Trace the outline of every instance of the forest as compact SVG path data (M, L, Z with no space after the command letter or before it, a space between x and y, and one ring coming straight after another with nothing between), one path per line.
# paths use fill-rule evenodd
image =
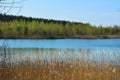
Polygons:
M76 22L56 20L50 19L36 18L20 16L8 15L4 14L0 14L0 38L9 38L13 39L20 38L25 38L42 39L56 39L61 38L59 39L66 38L89 38L87 39L96 38L120 38L120 27L119 25L107 26L106 27L101 25L99 26L94 26L88 23Z

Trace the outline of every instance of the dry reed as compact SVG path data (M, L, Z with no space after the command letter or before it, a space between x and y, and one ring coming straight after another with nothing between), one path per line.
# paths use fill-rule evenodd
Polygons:
M93 54L92 57L88 52L88 50L85 54L85 52L79 52L79 55L74 52L76 51L72 51L72 53L69 53L69 51L62 51L63 55L60 55L60 51L49 51L44 53L46 53L45 55L41 53L38 51L36 56L35 57L31 59L31 56L35 56L33 54L28 56L18 56L20 57L18 58L22 60L16 60L17 58L14 57L14 60L13 58L8 62L4 62L0 63L0 80L120 80L120 63L116 61L112 60L110 60L110 55L104 55L101 51L102 55L97 55ZM105 56L108 56L108 61L105 60ZM96 61L96 58L100 57L99 61ZM68 55L70 54L71 56ZM87 55L87 59L86 57ZM61 57L62 56L64 57Z

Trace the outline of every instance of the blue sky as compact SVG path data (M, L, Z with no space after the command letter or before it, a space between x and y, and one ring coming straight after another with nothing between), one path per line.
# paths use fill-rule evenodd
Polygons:
M93 25L104 25L102 26L116 25L114 24L120 25L120 0L25 0L23 6L22 11L18 14L21 15L22 15L30 17L44 18L49 19L64 20L75 21L80 22L89 23Z

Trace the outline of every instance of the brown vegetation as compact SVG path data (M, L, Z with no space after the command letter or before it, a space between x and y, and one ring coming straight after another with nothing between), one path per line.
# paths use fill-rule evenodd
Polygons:
M33 54L29 55L29 57L24 55L19 56L19 59L24 57L26 59L21 61L17 60L17 57L12 57L15 59L13 59L14 61L11 60L11 62L4 62L0 63L0 80L120 80L120 63L116 61L108 60L110 61L104 61L104 55L102 55L100 54L101 57L98 57L102 59L100 62L95 61L95 55L93 55L92 59L85 60L85 56L89 56L90 57L89 53L87 51L85 54L81 52L81 58L75 58L77 57L76 55L72 53L73 57L74 58L66 59L59 59L57 53L56 55L57 51L56 53L46 53L46 55L42 55L41 53L37 54L36 58L34 60L29 58L31 57L30 56L36 57ZM68 55L69 57L69 52L64 53L66 54L62 54L66 57ZM42 57L48 57L51 59L49 60L43 59ZM110 57L109 55L108 57Z

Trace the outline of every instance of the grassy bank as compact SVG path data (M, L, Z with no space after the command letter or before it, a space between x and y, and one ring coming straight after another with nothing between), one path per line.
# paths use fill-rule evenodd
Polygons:
M34 53L29 55L29 56L24 55L14 56L10 58L8 62L4 62L0 63L0 80L120 80L120 65L119 58L118 60L113 52L113 54L112 56L115 56L116 61L115 61L111 59L111 55L110 56L108 52L106 56L102 51L99 55L98 54L93 54L88 51L84 52L82 51L78 53L80 54L78 55L73 51L74 52L68 51L63 52L65 53L61 53L63 57L64 58L60 58L60 56L59 52L49 51L51 52L43 52L47 54L44 54L39 52L35 55ZM99 57L100 61L95 60ZM105 58L106 57L108 58L107 62ZM96 55L97 55L97 57L95 56ZM49 61L48 59L49 57ZM93 55L90 55L91 54ZM70 57L71 56L73 57ZM79 56L79 59L78 57Z

